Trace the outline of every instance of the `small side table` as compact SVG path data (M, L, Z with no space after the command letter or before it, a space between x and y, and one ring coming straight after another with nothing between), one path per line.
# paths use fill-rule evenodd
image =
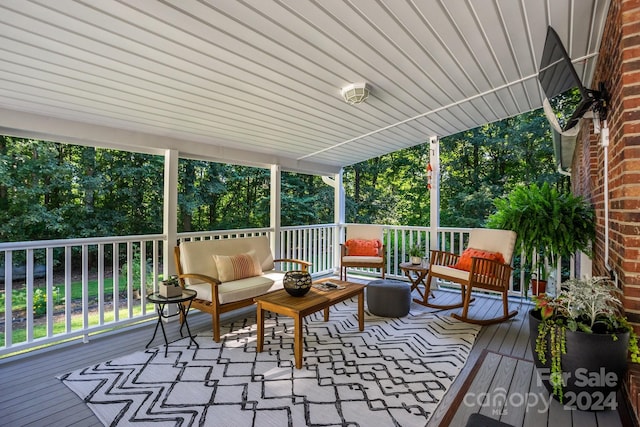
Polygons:
M429 271L429 263L424 261L419 264L413 264L409 262L401 263L399 266L411 283L411 291L417 290L423 300L414 299L414 301L422 303L425 299L425 295L418 286L421 285L425 288L425 292L429 292L432 297L434 297L433 293L430 291L430 287L426 285L425 279Z
M167 358L168 342L163 322L164 319L180 315L183 322L180 327L180 335L183 337L182 329L185 325L190 339L189 348L192 342L197 348L199 346L191 332L188 324L187 317L191 304L197 293L195 290L183 289L182 295L171 297L165 297L156 292L147 296L147 300L155 304L158 318L154 331L153 336L144 348L148 348L155 338L159 326L161 327L165 343L165 356ZM178 313L167 315L164 314L164 309L167 304L177 304L178 309Z

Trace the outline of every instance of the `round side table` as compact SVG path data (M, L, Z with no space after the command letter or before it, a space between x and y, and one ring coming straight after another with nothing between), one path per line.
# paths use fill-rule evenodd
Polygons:
M433 292L430 292L430 287L426 285L425 279L428 274L430 266L428 262L423 261L421 264L413 264L409 262L402 262L399 266L411 283L411 291L416 290L422 298L422 301L426 299L425 293L428 292L433 296ZM426 289L424 294L419 287L420 284ZM420 300L414 299L417 303Z
M187 330L190 341L189 348L192 342L197 348L199 346L191 332L188 324L187 317L191 304L197 293L195 290L183 289L182 294L174 297L165 297L156 292L147 296L147 300L155 304L158 318L152 338L144 348L148 348L155 338L158 330L159 325L162 330L165 343L165 357L167 357L168 343L163 320L172 317L180 315L182 323L180 327L180 336L184 337L182 329L185 325ZM163 312L167 304L176 304L178 309L177 313L168 315Z

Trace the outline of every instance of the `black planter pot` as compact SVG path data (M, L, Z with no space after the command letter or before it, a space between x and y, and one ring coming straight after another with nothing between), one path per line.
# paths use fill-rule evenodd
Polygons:
M616 334L618 339L614 340L612 334L591 334L582 332L566 330L566 354L561 356L561 365L564 381L564 397L561 403L582 410L588 410L592 411L613 409L617 407L616 391L620 388L628 365L627 360L629 337L629 331L620 332ZM538 369L538 377L549 392L553 395L553 386L549 378L551 371L551 359L549 337L547 336L546 364L542 364L536 352L536 340L538 333L538 326L541 322L540 312L532 309L529 313L530 342L535 364ZM555 400L559 398L554 395Z
M285 289L290 295L298 297L304 296L310 289L312 285L312 277L308 272L300 270L292 270L285 273L283 280L283 285Z

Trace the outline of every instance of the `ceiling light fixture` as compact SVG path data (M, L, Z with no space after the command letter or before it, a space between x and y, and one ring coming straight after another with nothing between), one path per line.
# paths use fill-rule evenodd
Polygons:
M370 91L370 86L364 82L359 83L354 83L344 87L341 89L341 93L346 102L352 105L359 104L366 100L368 98Z

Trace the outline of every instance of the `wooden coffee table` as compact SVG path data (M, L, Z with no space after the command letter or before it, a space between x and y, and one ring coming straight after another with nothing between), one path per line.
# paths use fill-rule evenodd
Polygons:
M329 308L333 305L356 296L358 297L358 314L359 330L364 331L364 290L366 285L333 279L324 279L314 282L314 284L329 281L346 287L342 289L336 289L328 291L323 291L312 287L308 293L301 297L290 296L284 289L260 296L254 299L257 304L257 352L263 352L264 334L264 311L267 310L282 315L292 317L294 321L294 345L295 367L299 370L302 366L303 344L303 317L324 309L324 321L329 321Z

